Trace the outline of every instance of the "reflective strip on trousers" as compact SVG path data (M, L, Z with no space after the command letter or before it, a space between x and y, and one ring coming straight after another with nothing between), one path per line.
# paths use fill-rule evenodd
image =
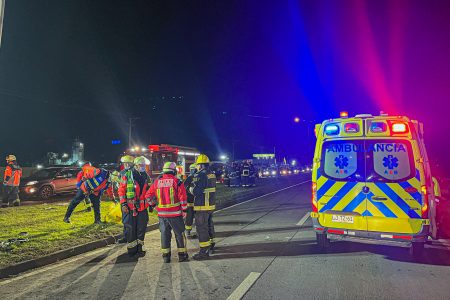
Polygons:
M182 213L182 211L181 210L177 210L177 211L170 212L158 211L158 215L161 216L165 216L165 215L169 216L174 215L181 215Z
M199 242L200 247L202 248L209 247L211 242L209 241L205 242Z
M134 241L133 241L127 244L127 248L133 248L137 246L138 245L138 241L136 240Z
M192 226L185 225L185 229L188 230L192 230Z
M167 254L171 252L171 248L161 248L162 255L163 254Z
M178 252L180 253L184 253L187 252L187 248L178 248Z

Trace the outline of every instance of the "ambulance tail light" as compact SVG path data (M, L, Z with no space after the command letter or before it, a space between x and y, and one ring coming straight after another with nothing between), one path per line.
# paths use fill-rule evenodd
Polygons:
M312 185L312 200L311 198L312 206L312 212L318 213L317 195L317 183L313 182Z
M422 186L421 188L423 203L422 210L422 218L428 218L428 214L429 206L428 207L429 202L427 190L427 188L426 186Z

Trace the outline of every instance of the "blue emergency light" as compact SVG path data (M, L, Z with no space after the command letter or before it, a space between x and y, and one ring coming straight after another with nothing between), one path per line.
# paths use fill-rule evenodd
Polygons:
M373 122L370 127L370 131L374 133L382 133L387 131L387 124L383 122Z
M339 126L336 124L330 124L325 126L325 133L328 135L337 135L339 132Z
M112 145L117 145L121 144L121 140L117 139L113 139L115 140L112 140L111 144L112 142Z

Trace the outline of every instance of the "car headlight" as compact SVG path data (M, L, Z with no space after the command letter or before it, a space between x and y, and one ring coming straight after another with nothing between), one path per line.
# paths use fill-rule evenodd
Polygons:
M31 181L25 184L27 185L25 186L29 186L34 185L38 183L38 181Z
M272 171L271 175L272 173L272 175L276 175L276 171Z

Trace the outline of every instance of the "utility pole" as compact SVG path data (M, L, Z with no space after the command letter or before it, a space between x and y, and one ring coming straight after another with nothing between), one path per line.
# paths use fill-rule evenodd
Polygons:
M139 117L129 117L129 121L128 126L129 124L128 141L128 148L131 148L132 136L132 131L133 121L140 119Z

